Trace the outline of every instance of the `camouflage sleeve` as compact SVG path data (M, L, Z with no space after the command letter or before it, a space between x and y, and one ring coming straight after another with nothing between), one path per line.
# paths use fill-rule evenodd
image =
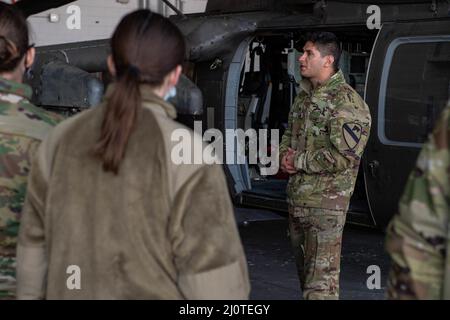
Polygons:
M39 147L37 152L32 159L31 170L28 178L27 193L25 203L23 208L17 250L17 263L16 267L17 279L17 299L43 299L45 296L45 282L47 270L44 217L47 188L47 181L46 170L43 170L45 159L43 155L46 148L46 139Z
M5 299L14 299L16 295L16 278L15 273L17 240L20 221L20 216L26 193L27 181L27 175L29 171L31 158L41 141L23 136L0 133L0 240L0 300Z
M293 121L293 115L295 111L297 108L297 98L293 105L289 114L288 125L283 135L279 148L279 155L280 163L284 155L288 150L291 146L292 133Z
M350 106L347 108L342 106L342 111L331 118L328 124L330 132L329 138L330 140L330 147L312 151L306 151L295 154L295 164L296 168L309 174L320 173L332 173L339 172L359 164L361 158L365 147L367 143L370 130L370 118L359 116L349 111L354 108Z
M248 299L250 288L246 260L234 216L233 209L222 170L219 166L206 166L193 175L177 193L170 224L170 235L174 256L174 260L178 273L178 286L186 299Z
M449 109L447 109L435 130L419 156L416 167L410 176L399 206L399 212L392 220L387 231L386 248L392 258L392 264L389 276L387 293L390 299L441 299L443 292L446 247L447 243L449 216L449 169L450 165L449 156Z

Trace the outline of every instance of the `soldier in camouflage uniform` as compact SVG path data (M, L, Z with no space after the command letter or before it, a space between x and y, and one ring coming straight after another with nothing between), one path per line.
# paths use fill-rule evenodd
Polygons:
M11 299L15 297L15 267L16 245L19 226L20 215L26 192L27 175L30 169L30 157L46 134L58 121L59 117L33 106L29 100L32 94L31 88L21 83L23 74L26 68L30 67L34 59L34 49L28 46L28 32L25 19L11 6L0 2L0 299Z
M296 259L301 287L305 299L339 299L339 280L342 234L350 199L352 195L362 154L368 139L371 123L370 113L368 107L360 96L346 83L342 72L338 70L340 51L336 37L331 32L312 33L304 48L304 53L300 60L303 79L301 83L302 91L296 98L290 113L288 127L282 139L280 147L280 161L282 170L291 174L287 189L289 208L289 232Z
M450 102L435 129L424 146L420 154L415 168L410 176L399 206L399 213L393 219L388 228L386 246L392 260L392 264L388 282L388 298L393 299L450 299L450 218L450 151Z

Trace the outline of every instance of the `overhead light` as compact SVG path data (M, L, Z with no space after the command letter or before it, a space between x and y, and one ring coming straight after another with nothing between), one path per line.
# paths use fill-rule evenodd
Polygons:
M56 13L50 13L49 16L49 21L52 23L58 23L59 21L59 15Z

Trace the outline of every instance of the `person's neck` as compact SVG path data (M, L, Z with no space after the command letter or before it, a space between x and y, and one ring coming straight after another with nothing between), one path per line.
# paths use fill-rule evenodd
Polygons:
M12 81L18 83L23 83L23 77L21 73L16 70L16 71L5 73L0 73L0 77L1 77L9 81Z
M319 76L315 78L310 78L309 80L311 83L312 87L314 90L321 86L330 80L331 78L335 73L336 72L332 71L330 72L324 73L324 74Z
M167 91L164 87L165 86L161 86L161 87L154 88L153 91L154 94L161 98L165 98L164 97Z

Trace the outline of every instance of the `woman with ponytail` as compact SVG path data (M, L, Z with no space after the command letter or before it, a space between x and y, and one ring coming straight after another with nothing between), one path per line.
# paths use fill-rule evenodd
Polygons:
M233 214L233 209L221 167L216 165L178 165L171 161L171 153L175 143L170 140L174 131L180 129L190 133L190 138L201 144L201 138L175 121L176 111L164 98L171 94L179 79L186 49L184 39L178 28L168 19L147 10L138 10L124 17L113 34L108 67L116 81L108 88L103 104L61 123L41 146L33 164L19 238L17 270L18 278L18 297L26 299L42 298L59 299L248 299L249 285L246 262Z
M32 92L31 88L23 83L23 76L25 72L33 63L35 52L34 47L29 45L29 35L27 23L21 12L17 11L13 6L0 2L0 299L14 299L16 290L15 269L17 235L20 221L20 214L25 198L27 176L30 169L30 158L45 135L59 120L58 116L38 108L30 103Z

